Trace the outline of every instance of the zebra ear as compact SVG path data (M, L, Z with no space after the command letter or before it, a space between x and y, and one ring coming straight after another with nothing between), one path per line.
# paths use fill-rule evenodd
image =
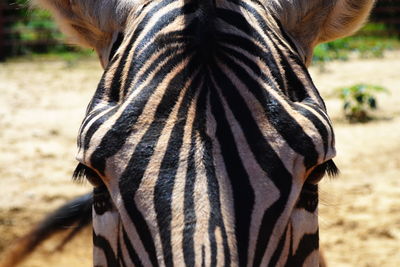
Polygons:
M70 38L71 42L75 43L79 45L93 48L99 52L106 47L110 45L115 32L121 31L132 6L132 1L126 0L32 0L33 5L37 5L50 11L57 21L62 31Z
M368 17L374 5L375 0L336 0L336 3L330 11L328 16L321 29L316 43L321 43L348 36L354 33L364 24Z
M329 41L351 35L361 27L368 17L371 10L375 2L375 0L280 0L267 0L270 7L275 16L279 18L284 28L302 48L308 60L312 58L312 52L315 46L320 43Z

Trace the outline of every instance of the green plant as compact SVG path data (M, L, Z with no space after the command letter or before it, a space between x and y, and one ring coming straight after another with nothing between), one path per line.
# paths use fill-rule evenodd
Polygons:
M352 86L339 88L337 89L337 93L343 101L343 109L346 118L351 122L366 122L371 120L370 113L373 110L377 109L377 98L376 94L382 92L389 92L386 88L380 86L364 84L357 84Z
M29 0L6 0L10 8L5 11L5 26L7 33L5 37L11 45L7 47L6 55L11 56L23 56L27 55L51 53L53 54L76 53L78 57L81 53L81 49L75 46L65 45L66 39L64 35L59 31L57 26L49 12L39 9L29 8Z
M388 50L400 49L400 41L399 36L389 35L389 28L387 25L380 23L368 23L354 36L344 38L318 45L314 50L313 62L318 64L327 62L333 60L345 60L349 59L350 55L356 55L361 58L379 58L384 56L384 52ZM384 34L388 32L388 35Z

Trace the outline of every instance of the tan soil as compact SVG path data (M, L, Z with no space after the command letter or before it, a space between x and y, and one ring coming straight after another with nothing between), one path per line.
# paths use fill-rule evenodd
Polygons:
M400 52L389 52L384 59L356 60L326 64L323 73L317 66L311 69L314 80L326 100L329 111L335 125L338 155L336 161L341 170L341 176L333 180L326 179L322 182L320 215L321 243L330 266L364 266L395 267L400 266L400 72ZM87 60L71 65L59 61L39 62L12 62L0 64L0 252L9 246L10 242L30 229L42 216L66 201L89 190L90 186L71 183L70 176L76 164L74 159L76 134L86 107L101 75L101 69L95 60ZM381 85L390 89L391 95L379 95L380 110L375 114L377 119L367 124L347 124L342 118L340 101L332 96L333 88L354 84L359 82ZM46 242L23 266L91 266L91 231L88 229L59 253L54 252L59 237Z

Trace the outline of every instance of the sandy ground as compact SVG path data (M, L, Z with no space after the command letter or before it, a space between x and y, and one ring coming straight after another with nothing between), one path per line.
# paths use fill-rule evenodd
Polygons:
M341 170L341 176L333 180L326 179L322 182L320 216L321 242L330 266L364 266L395 267L400 266L400 82L400 51L387 53L384 59L356 60L326 64L322 73L320 67L313 67L311 71L315 81L325 99L336 130L338 155L336 161ZM76 163L74 159L76 134L86 107L102 72L96 61L88 60L71 65L64 62L11 62L0 64L0 236L0 252L10 245L11 241L25 232L45 214L66 201L89 190L89 185L72 184L70 177ZM341 104L332 94L334 88L354 84L360 82L382 85L390 90L392 94L379 96L380 109L375 115L377 119L367 124L348 124L342 119ZM54 239L44 244L23 266L91 266L91 231L88 229L59 253L54 252L58 239Z

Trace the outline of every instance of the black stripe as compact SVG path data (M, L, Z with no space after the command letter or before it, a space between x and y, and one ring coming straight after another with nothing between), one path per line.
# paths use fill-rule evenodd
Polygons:
M91 140L96 131L108 120L115 114L118 110L117 106L113 106L115 107L110 108L110 110L105 113L105 114L98 118L92 124L84 136L83 145L83 147L85 151L88 150L90 143ZM97 151L98 147L96 150Z
M219 182L215 171L212 140L210 138L207 134L206 123L207 113L206 115L206 109L198 111L202 114L199 121L195 122L203 144L203 150L202 161L203 161L206 173L209 203L211 212L209 220L209 227L208 231L209 237L211 258L210 262L211 266L215 266L217 261L216 262L217 250L215 236L215 231L217 227L220 227L222 238L223 251L225 259L225 266L231 266L230 251L228 244L226 231L222 216L219 187ZM209 80L210 74L208 73L205 78L202 90L202 95L205 97L210 91L211 80Z
M105 161L107 158L112 156L120 150L124 144L126 140L131 134L133 126L142 113L145 106L154 92L166 75L174 69L176 65L180 64L186 56L186 54L177 54L165 63L165 67L160 69L155 75L155 77L149 86L145 87L137 97L131 101L111 128L104 136L101 142L92 155L91 160L92 165L101 173L104 173Z
M285 47L289 49L283 49L286 53L286 56L283 56L283 58L289 58L293 61L292 64L289 64L289 67L293 69L291 66L295 65L301 69L301 73L305 75L305 79L303 80L307 83L304 86L304 92L308 97L311 92L319 99L323 106L318 108L318 110L322 108L326 110L326 106L324 102L314 84L311 76L305 64L299 56L297 49L292 40L287 34L282 25L281 22L272 15L278 26L280 30L279 34L281 34L283 38L287 41L289 45L283 42L278 36L276 32L267 27L262 28L266 33L267 31L273 35L275 39L281 47ZM281 54L283 50L278 48L278 46L274 43L275 46ZM261 19L261 17L257 12L257 17ZM297 51L297 54L292 52L292 50ZM293 89L292 87L288 89Z
M179 166L180 154L183 142L184 130L186 124L188 111L194 95L200 84L200 75L197 75L188 87L187 91L184 96L177 116L177 121L174 126L161 164L158 178L154 190L154 203L162 244L164 256L164 261L166 266L173 266L173 256L171 240L171 230L172 210L172 196L177 170ZM166 88L166 92L177 89L175 84L171 84L171 87Z
M277 51L281 54L282 61L281 62L283 67L285 71L286 80L288 81L288 89L289 95L291 100L298 102L303 102L306 104L307 101L311 100L309 97L309 93L307 89L317 91L309 75L308 70L304 66L303 62L300 62L299 58L291 53L288 55L286 55L280 50ZM313 124L318 131L321 136L323 143L324 147L324 151L325 157L328 150L328 131L323 123L313 113L302 107L288 102L291 106L296 108L301 114L309 119ZM302 81L298 77L293 68L293 65L297 65L303 72L306 76L306 80L308 81L309 85L304 85ZM317 106L313 103L309 103L309 106L313 108L317 112L324 118L327 116L321 111L321 107ZM329 122L328 123L329 127L333 134L333 129ZM292 62L289 62L288 58L291 58ZM318 91L316 95L319 96Z
M111 245L110 244L107 240L107 239L100 235L96 235L96 234L93 230L93 245L99 249L101 249L103 252L106 258L107 264L107 266L112 267L118 267L120 266Z
M152 237L147 224L143 216L138 209L134 200L135 193L138 189L151 158L158 140L164 127L170 111L171 103L176 103L182 85L186 83L186 79L191 76L191 70L193 67L189 66L175 75L170 81L160 103L158 104L154 120L138 144L124 172L121 176L119 182L119 186L124 204L132 221L138 230L138 233L149 255L153 265L158 265L155 250L154 241ZM165 74L172 70L176 65L172 64L168 66L172 69L170 70L166 67ZM178 64L183 58L178 57ZM131 120L128 124L132 125Z
M247 173L243 165L237 145L232 132L222 103L214 89L211 94L211 100L212 112L216 120L216 133L225 165L232 187L233 192L235 224L235 231L237 243L239 260L239 266L245 266L247 262L249 238L250 232L251 215L253 210L255 196ZM247 107L236 106L236 108L240 110Z
M329 135L328 131L326 127L316 115L315 115L310 111L303 107L299 105L296 105L296 110L300 112L303 116L309 119L317 130L321 137L323 142L324 150L324 156L325 158L328 151L328 139ZM320 110L317 108L312 108L315 110ZM330 125L329 122L328 125Z
M256 58L255 56L252 60L246 55L226 45L224 45L222 49L225 54L232 57L242 62L240 63L245 65L253 71L254 75L262 77L265 82L270 85L274 82L268 76L268 79L265 73L256 62Z
M104 73L101 81L99 84L95 94L92 99L89 108L88 106L88 111L90 111L103 99L105 94L106 94L107 90L111 90L109 93L113 94L114 98L118 95L119 97L119 93L114 93L119 91L121 81L122 73L131 48L133 43L134 36L131 37L118 65L114 74L113 73L113 78L111 82L110 88L105 88L105 79L108 73L109 69L115 65L119 58L118 56L114 57L112 61L108 64L107 68ZM112 99L116 102L119 100L117 96L117 99Z
M266 172L268 176L277 187L280 192L280 197L264 214L258 235L254 261L254 266L259 266L267 245L279 216L283 212L291 189L292 177L277 154L265 139L262 133L251 114L246 104L238 92L236 88L225 74L216 65L213 69L216 79L218 87L221 88L223 96L227 101L229 106L242 128L248 143L260 167ZM251 89L256 89L260 86L251 84L256 87ZM235 63L230 62L229 65L235 65ZM267 105L264 107L268 108L271 107ZM281 109L279 112L284 113Z
M122 252L121 243L121 224L119 224L118 234L117 253L118 256L117 256L120 266L124 267L128 267L127 266L125 262L124 256Z
M235 64L245 65L248 69L249 67L253 73L253 75L263 80L265 86L275 89L278 94L284 96L284 95L281 90L284 90L278 86L280 86L284 85L283 84L279 85L270 73L266 73L263 68L261 68L254 62L258 60L260 60L256 57L253 59L248 58L248 56L234 49L224 45L223 48L223 54L224 54L229 57L233 60L239 61L240 62Z
M285 50L289 55L289 56L294 58L295 62L302 67L303 71L308 72L298 55L294 55L290 49L292 48L296 51L296 47L290 47L291 42L290 38L286 40L288 40L289 46L281 40L277 33L271 29L271 26L267 23L268 19L260 14L256 9L247 3L241 1L239 2L235 0L228 0L234 2L247 10L251 14L255 17L259 27L263 32L264 36L268 36L272 43L275 49L279 53L280 57L279 61L286 60L287 56L283 54L281 50ZM290 81L290 79L285 78L279 82L280 88L287 93L291 93L291 91L297 87L294 87L289 86L284 83ZM260 7L267 13L272 14L266 8L263 4L258 1L251 0L252 2L257 4ZM270 18L274 19L279 28L280 22L271 14ZM263 39L259 33L256 30L255 33L259 39ZM283 38L287 37L284 32L280 32ZM273 73L273 77L282 77L280 76L276 76L276 73ZM280 47L275 43L277 42L280 46ZM302 93L306 92L304 89Z
M196 6L196 10L194 18L190 24L193 25L194 31L192 37L192 43L196 48L196 50L201 56L204 61L207 61L212 58L215 51L215 46L218 36L216 33L216 24L215 26L216 11L215 13L216 4L215 0L195 0Z
M165 46L158 40L152 40L161 30L165 28L169 25L180 15L187 13L192 13L194 5L192 4L188 4L184 6L172 10L163 15L151 29L146 30L145 35L135 47L135 50L133 51L133 55L138 55L131 62L127 76L128 77L123 90L124 94L128 92L132 81L146 60L140 60L140 58L144 58L148 59L159 48ZM148 13L143 21L149 20L158 10L172 2L171 0L166 0L168 1L163 1L155 7ZM150 47L146 49L141 52L139 51L150 44ZM138 27L141 33L145 24L141 25L143 26ZM134 36L138 36L139 34L135 32Z
M82 134L86 127L89 122L95 117L102 112L108 108L109 108L108 106L104 106L104 107L99 108L93 112L90 112L92 113L86 115L84 120L80 128L79 137ZM78 144L79 147L83 147L85 145L82 142ZM82 139L81 141L83 141Z
M135 29L126 48L122 57L122 60L117 69L112 83L112 87L121 90L121 81L122 73L125 67L125 64L127 64L127 60L134 44L137 39L143 31L147 24L157 11L171 2L171 0L164 0L155 6L147 12L145 17L141 21ZM133 68L130 66L126 82L125 83L125 87L129 86L131 74L130 70ZM135 47L134 55L138 54L138 47Z
M117 37L113 44L111 49L110 52L109 56L109 60L110 62L116 53L118 49L122 43L124 38L124 34L121 32L119 32Z
M147 46L151 41L161 30L165 28L173 22L179 15L183 15L195 12L195 4L191 3L171 10L161 16L155 12L157 12L169 4L175 2L172 0L165 0L161 2L145 15L147 16L141 22L146 22L137 27L138 30L139 28L141 33L146 26L145 24L150 19L158 15L159 17L156 24L151 27L150 29L146 29L144 36L141 39L139 43L135 46L134 55L138 55L140 50ZM138 34L136 30L134 35L139 36L139 32Z
M86 109L86 114L89 114L93 109L103 98L106 92L105 83L105 81L109 71L114 64L118 61L120 57L119 54L115 56L107 66L104 71L96 90L94 95L88 105Z
M135 266L139 267L143 266L143 265L131 242L124 228L122 228L123 236L124 243L128 251L131 261Z
M195 261L194 240L193 238L196 226L196 216L194 198L194 189L196 181L196 175L197 175L195 163L195 155L196 141L194 127L191 135L191 139L190 152L188 158L187 175L186 173L184 196L184 224L182 245L185 264L187 266L195 266Z
M201 261L202 259L201 266L204 267L205 267L205 249L204 244L201 249Z
M280 216L283 212L288 199L288 195L290 192L290 187L286 188L281 187L281 197L270 207L264 212L262 219L261 224L257 238L256 248L254 256L253 266L260 266L261 262L270 240L272 235L273 230Z
M129 84L137 77L128 78L126 85L131 85L125 87L123 94L124 96L129 93L129 89L133 89L137 88L146 81L149 75L153 74L156 69L159 68L162 63L168 58L182 52L178 52L178 46L173 45L181 43L175 40L169 44L171 47L164 50L159 54L157 58L153 60L149 66L142 73L138 70L142 70L143 66L148 62L150 57L159 50L159 45L151 45L139 56L137 57L131 62L135 65L130 68L135 68L136 72L132 75L140 74L140 76L135 84Z
M286 90L290 100L298 102L302 101L309 96L307 89L302 81L295 72L293 68L293 62L289 62L289 57L292 55L287 55L282 51L275 45L274 45L280 56L281 60L281 65L284 71L285 78L287 87Z
M220 56L222 61L231 69L246 86L247 88L263 106L266 117L272 125L285 140L292 149L304 157L304 163L307 169L315 165L319 156L311 138L306 134L301 126L297 122L274 97L270 94L256 81L251 77L243 67L239 65L227 56L221 54ZM217 67L215 71L220 73L215 75L220 81L222 76L225 80L218 86L226 88L230 86L229 96L233 97L234 93L230 92L233 90L237 96L235 101L243 102L244 101L241 96L237 93L237 89L230 79ZM254 120L249 112L249 119ZM233 104L232 110L236 106L238 104ZM244 103L242 106L246 106ZM259 127L255 125L254 127Z
M231 0L227 0L237 4L244 8L255 17L259 26L263 31L266 36L271 36L273 41L274 46L279 53L283 49L289 54L281 58L289 57L300 67L302 72L306 77L306 81L309 83L305 85L305 93L309 94L310 89L320 100L323 105L323 108L326 109L326 106L319 93L316 89L314 85L311 77L304 63L300 58L298 54L293 53L290 49L297 51L297 47L293 44L292 39L288 37L279 20L276 19L270 11L266 10L266 7L260 2L255 0L251 0L251 2L255 3L266 12L270 14L271 18L273 18L279 27L280 33L273 31L271 27L267 23L267 19L258 12L255 8L251 6L247 3L243 1ZM279 37L278 34L280 34L289 44L284 43ZM275 42L277 42L282 47L278 47ZM294 88L289 88L289 92L292 89Z
M273 12L267 10L265 5L259 1L251 0L250 1L258 5L264 11L266 15L262 15L252 6L248 4L248 2L241 1L235 0L229 0L227 1L232 2L243 8L253 16L255 17L258 24L258 26L263 32L265 36L270 36L268 37L272 40L278 41L280 45L284 47L289 48L285 43L282 43L279 37L276 32L272 30L273 26L268 23L268 18L273 18L278 25L279 28L279 21L273 16Z
M270 70L272 75L277 82L281 90L286 89L285 80L279 70L279 63L280 59L275 59L272 54L269 46L266 41L266 37L273 42L275 41L270 37L275 33L271 32L267 32L270 27L266 23L265 17L260 15L255 9L242 1L235 3L239 5L246 8L253 16L255 16L259 25L258 26L264 31L264 36L261 35L258 30L257 30L247 22L242 14L230 10L218 9L221 15L221 19L235 27L239 29L250 37L255 41L261 44L268 52L256 53L256 57L261 57L266 63ZM247 52L254 51L252 50L246 49ZM280 50L277 48L278 52ZM275 35L275 39L277 39Z
M221 38L222 42L230 45L234 45L252 55L259 60L263 61L268 68L271 73L271 75L274 79L278 85L278 87L273 86L275 83L270 83L276 91L280 91L285 88L282 74L279 70L279 66L268 47L263 47L268 51L265 51L261 48L254 42L248 39L241 36L230 33L224 33L220 32L219 37Z
M241 13L231 10L227 9L219 8L217 10L217 15L219 19L221 19L232 26L246 34L250 34L256 30L252 27Z
M195 266L194 235L196 228L196 213L194 201L194 189L196 181L196 176L197 174L196 169L197 167L195 162L196 144L196 135L198 128L197 126L204 123L205 108L206 102L206 98L207 90L200 90L200 92L196 104L194 121L193 123L191 137L191 145L190 153L188 159L188 164L185 185L184 212L185 223L183 233L183 250L184 258L186 266ZM202 246L202 252L204 255L204 246Z
M317 251L318 251L319 247L319 233L318 229L315 233L311 234L305 234L302 238L299 243L298 248L295 254L290 256L289 257L285 265L286 267L303 266L304 263L307 258L312 252Z
M280 32L281 35L282 33L283 38L287 41L289 45L293 50L297 52L298 56L297 58L301 59L299 57L300 54L297 48L297 47L293 41L292 38L290 38L283 26L280 20L276 18L274 14L271 11L270 13L272 17L273 17L279 28ZM304 63L300 60L303 63L300 65L304 65ZM281 41L280 43L282 44Z
M208 189L208 194L210 202L211 212L209 223L209 232L212 257L211 262L211 266L216 266L212 263L217 261L216 260L217 253L215 239L215 231L217 227L220 227L222 237L222 241L225 264L225 266L231 266L230 250L228 244L226 231L222 215L221 204L221 199L219 189L219 180L216 174L214 162L213 149L213 145L210 138L204 134L203 136L204 148L203 161L205 165L207 181ZM211 80L206 82L207 90L212 88ZM208 78L210 78L212 74L208 73ZM209 101L210 105L212 101L209 98ZM213 251L213 246L216 248ZM209 97L211 96L209 93Z
M277 247L274 252L272 256L268 265L269 267L273 267L277 266L277 263L283 251L286 240L287 233L289 230L289 225L288 225L282 235Z
M335 136L333 128L331 123L330 122L328 115L324 112L322 111L320 107L316 106L316 104L310 102L306 102L306 101L302 103L312 108L318 113L319 113L322 118L324 118L327 123L329 129L331 134L332 134L331 144L330 144L333 148L335 145Z

